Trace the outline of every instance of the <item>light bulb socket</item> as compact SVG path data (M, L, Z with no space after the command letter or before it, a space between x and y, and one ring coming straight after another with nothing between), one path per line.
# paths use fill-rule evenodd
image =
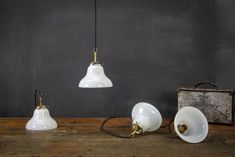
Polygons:
M177 128L182 135L187 129L188 128L187 125L183 124L184 125L178 125Z
M95 65L95 64L99 64L103 66L105 64L98 61L97 60L97 56L98 48L94 48L93 51L93 60L92 64Z
M37 104L36 109L45 109L47 107L44 105L38 105Z
M103 66L105 64L98 61L94 61L93 60L92 65L99 64Z
M137 122L133 124L132 125L132 130L131 128L132 131L130 135L131 138L133 138L137 135L143 134L144 133L142 128Z

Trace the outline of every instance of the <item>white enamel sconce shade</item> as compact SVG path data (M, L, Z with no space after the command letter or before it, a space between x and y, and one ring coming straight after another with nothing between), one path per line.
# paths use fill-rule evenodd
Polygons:
M174 127L175 131L180 138L185 141L189 143L197 143L201 142L207 137L208 133L208 123L206 118L202 112L196 108L192 107L185 107L178 111L178 112L175 117L174 122Z
M146 132L151 132L156 130L159 129L162 123L162 117L159 111L152 105L148 103L144 102L140 102L135 105L132 110L132 131L131 135L133 138L136 134L140 134Z
M99 63L91 63L88 68L85 76L79 83L79 87L82 88L105 88L112 87L113 85L111 80L105 75L104 70L101 64Z
M33 117L27 122L26 127L27 130L48 130L52 129L57 128L57 124L55 120L52 118L51 117L49 111L46 107L46 106L42 104L42 94L40 91L40 103L37 107L36 105L36 109L34 110ZM35 105L36 103L36 98L37 92L40 90L36 90L35 93Z

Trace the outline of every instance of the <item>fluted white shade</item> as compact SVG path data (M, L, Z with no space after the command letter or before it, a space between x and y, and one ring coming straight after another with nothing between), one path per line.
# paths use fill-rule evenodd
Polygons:
M43 108L41 109L35 109L34 112L33 117L28 121L26 125L26 129L31 130L47 130L57 128L57 124L56 121L52 118L51 117L47 108Z
M105 88L112 87L113 85L111 80L105 75L103 67L102 68L101 64L95 64L91 63L88 68L85 76L79 83L79 87L82 88Z

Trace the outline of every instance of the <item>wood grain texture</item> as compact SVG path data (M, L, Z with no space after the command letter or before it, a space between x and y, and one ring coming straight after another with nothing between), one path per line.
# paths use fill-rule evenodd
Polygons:
M14 156L25 157L53 157L57 156L62 157L96 157L94 156L103 157L119 156L128 157L157 157L155 156L163 157L186 156L194 157L201 156L205 157L212 156L224 157L235 156L235 126L213 125L209 125L209 135L203 143L197 144L190 144L186 143L174 135L170 134L166 128L162 128L153 133L146 134L143 136L139 136L134 139L122 139L105 134L99 131L99 127L104 118L57 118L58 128L50 131L29 131L25 130L25 125L28 119L26 118L0 118L0 156L3 157ZM129 118L120 118L118 119L114 119L108 122L106 128L120 134L128 134L131 122ZM164 123L168 122L166 119Z

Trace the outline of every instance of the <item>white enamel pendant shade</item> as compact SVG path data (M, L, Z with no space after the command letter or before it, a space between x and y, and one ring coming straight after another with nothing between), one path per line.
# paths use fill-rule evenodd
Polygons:
M185 107L178 111L178 112L175 117L174 121L174 125L175 131L180 138L185 141L189 143L198 143L202 141L207 137L208 131L208 123L206 118L202 112L196 108L192 107ZM185 125L187 126L187 130L185 132L181 133L180 132L178 129L178 125Z
M51 117L49 112L47 108L42 108L40 109L35 109L34 112L33 117L27 122L26 127L27 130L47 130L57 128L57 124L55 120L52 118Z
M162 117L159 111L152 105L148 103L144 102L140 102L135 105L132 110L132 120L133 120L132 124L138 124L143 130L143 132L149 132L157 130L161 125L162 123Z
M79 83L79 87L82 88L105 88L112 87L113 85L112 81L105 75L103 67L102 68L101 64L95 64L91 63L88 68L87 71L86 75Z

